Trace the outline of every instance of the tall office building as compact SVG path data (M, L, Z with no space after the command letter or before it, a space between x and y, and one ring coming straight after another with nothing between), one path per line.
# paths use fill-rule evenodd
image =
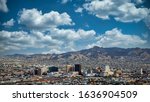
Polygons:
M75 66L74 71L80 72L79 73L79 75L82 75L81 70L81 64L75 64Z

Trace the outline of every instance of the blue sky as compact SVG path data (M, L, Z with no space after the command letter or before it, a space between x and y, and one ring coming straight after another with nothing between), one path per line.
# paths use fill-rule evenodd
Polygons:
M17 54L15 53L23 54L27 54L44 53L42 54L51 53L62 53L70 51L75 51L90 48L94 46L107 47L136 48L134 47L146 48L150 48L150 6L148 0L0 0L0 54Z

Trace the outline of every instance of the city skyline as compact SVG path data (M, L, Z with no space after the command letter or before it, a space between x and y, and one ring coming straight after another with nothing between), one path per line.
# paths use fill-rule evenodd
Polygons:
M61 53L73 51L77 51L90 48L94 46L106 47L134 48L136 47L145 48L150 48L150 11L149 7L150 7L148 0L86 0L47 0L43 1L39 0L0 0L0 51L1 55L10 54L34 54L41 53L39 54L56 53Z

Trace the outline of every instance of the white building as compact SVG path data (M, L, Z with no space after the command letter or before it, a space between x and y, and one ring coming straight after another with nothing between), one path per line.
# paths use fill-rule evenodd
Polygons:
M106 65L105 68L104 72L104 76L111 76L115 73L111 71L109 65Z

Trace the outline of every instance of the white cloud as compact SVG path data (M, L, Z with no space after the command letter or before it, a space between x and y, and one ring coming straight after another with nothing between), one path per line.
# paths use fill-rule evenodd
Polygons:
M51 30L51 34L54 34L52 36L55 38L59 39L63 39L71 41L74 41L82 39L82 40L85 39L87 40L88 39L96 35L96 32L93 30L85 31L82 29L80 29L76 31L73 29L59 29L55 28Z
M136 0L135 1L137 4L141 4L145 1L143 0Z
M58 39L53 39L50 35L46 35L41 32L36 31L32 31L29 33L22 31L15 31L11 32L7 31L2 30L4 31L0 31L0 49L1 51L14 50L21 50L29 48L46 48L52 46L59 46L63 43L62 42L57 40Z
M19 14L20 18L19 19L19 23L24 25L30 28L37 29L46 29L51 27L55 27L63 25L73 25L72 19L70 17L67 13L63 13L61 14L55 11L52 11L48 13L42 14L42 11L38 11L37 9L23 9Z
M137 8L134 3L131 2L131 0L92 0L89 2L84 4L83 6L89 13L94 15L99 18L104 19L105 19L105 20L110 18L110 16L113 16L115 20L123 22L137 22L143 19L147 16L149 12L147 8Z
M62 0L61 3L64 4L65 4L69 2L73 0Z
M84 12L83 11L83 8L80 7L76 9L75 12L80 13Z
M89 44L94 41L96 34L97 33L93 30L86 31L82 29L77 30L77 31L73 29L61 29L55 28L50 31L50 35L51 35L53 39L56 39L64 43L62 44L61 48L57 47L60 49L56 49L59 51L66 52L70 51L74 51L86 48L86 45Z
M32 36L31 34L32 38L34 38L36 43L37 43L37 46L41 46L40 45L44 47L47 46L58 46L59 44L59 46L63 44L64 43L56 39L55 38L54 40L50 34L47 34L47 35L39 31L31 31Z
M48 51L44 52L41 53L44 54L59 54L64 53L57 48L56 49L53 48Z
M18 50L24 47L25 47L29 46L33 44L33 39L29 36L27 32L21 31L15 31L17 32L13 31L15 32L4 31L0 31L0 48L4 48L0 50L6 51L4 50L13 50L11 49L16 50Z
M15 31L11 32L7 31L0 31L0 51L2 52L16 50L14 51L18 50L22 51L26 49L30 49L30 48L38 50L42 50L41 53L62 53L70 51L75 51L83 49L97 45L97 46L108 47L121 47L125 48L138 47L143 47L147 45L145 44L148 44L147 40L142 39L140 36L135 35L123 34L121 30L119 30L116 28L113 29L105 32L105 33L101 35L97 35L95 31L93 30L86 31L82 29L77 30L71 29L64 29L52 28L50 31L46 32L41 31L33 30L28 33L29 32L19 31ZM34 51L33 52L29 52L29 53L33 53Z
M133 21L137 22L141 20L146 18L148 16L148 12L149 12L147 8L137 8L133 5L135 4L130 3L126 3L123 5L121 5L118 9L120 13L121 11L122 15L123 16L115 17L116 20L124 22L133 22Z
M14 26L15 20L14 19L10 19L9 21L3 23L2 25L6 27L9 27Z
M147 27L150 29L150 13L145 19L144 21Z
M87 45L89 46L89 47L97 45L99 46L106 47L120 47L124 48L139 47L144 47L144 44L148 43L147 42L147 41L142 39L142 38L136 35L133 35L123 34L121 30L119 30L116 28L113 29L109 31L107 31L102 35L101 35L95 39L97 39L97 42L92 44Z
M8 12L8 8L6 2L7 4L7 0L0 0L0 11L4 12Z
M11 32L7 31L0 31L0 51L16 50L22 50L30 48L35 49L35 48L40 49L46 49L42 51L44 52L42 53L60 53L69 51L73 51L85 48L86 46L86 44L91 44L89 43L93 41L94 37L95 39L96 32L92 30L86 31L82 29L76 30L78 31L71 29L64 29L52 28L52 30L44 32L42 31L33 30L28 33L29 32L19 31L15 31Z

